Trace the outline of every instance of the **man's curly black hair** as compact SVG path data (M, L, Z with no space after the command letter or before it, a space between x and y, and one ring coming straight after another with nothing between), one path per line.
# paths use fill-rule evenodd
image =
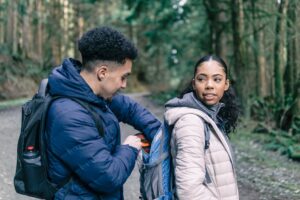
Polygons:
M109 27L99 27L92 29L87 32L82 36L78 42L78 48L81 53L83 65L89 62L98 60L105 61L112 61L116 62L120 64L124 64L126 59L134 60L137 56L137 50L133 43L129 40L122 34L116 30Z

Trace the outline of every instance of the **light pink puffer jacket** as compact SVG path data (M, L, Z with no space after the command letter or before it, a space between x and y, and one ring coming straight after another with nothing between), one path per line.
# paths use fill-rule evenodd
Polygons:
M169 108L165 114L165 119L169 125L175 125L172 134L171 143L173 158L173 162L175 169L175 175L176 191L177 197L181 200L238 200L239 198L238 190L232 155L231 148L223 134L212 119L202 111L196 109L184 107ZM205 150L204 120L212 125L210 136L210 144L209 149ZM206 169L212 182L209 183L205 177L206 173Z

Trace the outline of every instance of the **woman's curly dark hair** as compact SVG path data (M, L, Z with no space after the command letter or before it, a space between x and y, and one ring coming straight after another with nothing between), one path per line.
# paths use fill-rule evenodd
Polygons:
M230 132L235 130L237 123L238 118L240 111L240 109L236 95L231 85L228 90L224 92L224 94L220 101L221 102L225 104L225 106L219 111L218 116L222 118L225 124L224 125L226 133L229 134ZM213 55L208 55L199 59L196 63L194 69L194 76L196 75L197 69L204 62L211 60L218 62L223 68L226 75L227 77L228 75L228 68L224 60L221 58L217 56ZM192 86L192 80L187 87L180 93L179 98L181 98L187 93L194 92L194 90Z
M116 30L109 27L98 27L93 29L92 29L87 32L79 39L78 44L78 48L81 53L83 65L84 65L88 62L100 60L103 61L112 61L116 62L120 64L124 64L126 59L134 60L137 56L137 50L133 43L129 40L122 34Z

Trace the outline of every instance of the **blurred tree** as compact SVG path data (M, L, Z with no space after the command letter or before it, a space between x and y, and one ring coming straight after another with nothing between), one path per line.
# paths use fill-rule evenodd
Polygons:
M0 44L4 44L5 40L4 41L5 33L5 29L6 31L5 24L6 16L4 11L7 7L7 5L6 0L0 0Z
M299 66L300 66L298 57L299 51L299 47L298 28L296 18L297 20L297 13L299 12L296 0L290 0L287 9L287 61L286 68L284 76L285 91L285 95L291 96L293 100L290 110L290 116L289 120L290 120L288 127L290 127L292 122L292 118L293 118L300 114L300 83Z
M283 74L285 69L286 63L286 56L287 58L286 51L286 22L287 16L288 0L281 0L278 4L278 14L276 24L275 36L274 47L274 67L275 89L275 95L276 101L278 105L282 105L284 97L284 91Z
M232 14L231 18L232 20L232 26L233 53L233 63L236 74L237 84L236 83L237 92L240 98L242 105L243 109L247 108L248 104L249 86L246 64L246 53L245 40L243 40L244 32L244 15L243 0L231 0L232 6L231 4ZM244 85L247 85L248 87L244 87ZM249 114L246 111L246 115Z
M297 70L300 65L299 66L299 61L297 61L298 49L299 44L297 43L299 42L297 36L298 33L297 28L296 18L297 16L297 4L295 0L290 0L290 2L288 6L287 15L288 15L287 26L287 63L285 73L285 88L286 94L294 94L295 90L296 90L297 74Z
M264 47L263 43L265 35L264 36L265 27L266 25L262 23L260 6L259 8L258 4L259 2L258 0L255 0L251 1L252 16L253 38L253 45L254 56L256 68L256 94L257 96L266 97L268 93L267 91L268 89L267 85L266 68L266 59L264 53Z
M209 38L208 53L214 54L225 58L226 56L224 49L225 49L224 40L227 38L224 36L224 32L227 28L226 27L229 21L226 16L226 12L228 11L228 3L220 1L214 0L203 0L204 6L206 10L207 20L209 28Z
M17 26L18 21L17 16L17 0L12 0L7 2L8 4L8 12L6 26L6 32L5 39L9 52L14 55L17 55L17 44L18 46L17 31L18 31Z
M126 34L137 46L139 50L139 57L133 70L133 79L138 83L147 84L153 91L174 89L180 90L191 80L194 64L198 58L211 53L219 55L228 63L232 82L247 113L251 97L263 98L270 96L282 102L289 93L295 100L299 93L299 65L300 59L297 55L300 48L299 33L300 23L296 21L297 15L300 11L296 0L269 1L257 0L172 0L160 1L136 0L108 0L104 1L90 0L0 0L0 87L9 77L16 80L20 77L27 77L37 81L48 74L52 67L58 65L64 57L74 57L80 60L80 55L77 49L77 40L85 31L92 27L106 25L115 27Z

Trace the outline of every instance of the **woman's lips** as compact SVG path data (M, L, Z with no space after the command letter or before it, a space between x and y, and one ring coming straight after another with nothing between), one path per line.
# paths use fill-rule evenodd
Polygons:
M205 94L203 95L204 99L208 100L212 100L217 96L215 94L209 93L207 94Z

